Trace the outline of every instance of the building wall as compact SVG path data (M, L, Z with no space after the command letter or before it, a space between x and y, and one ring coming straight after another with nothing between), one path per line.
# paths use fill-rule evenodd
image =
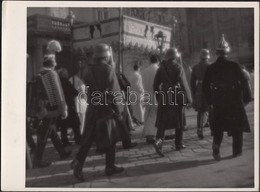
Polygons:
M253 9L238 8L228 9L221 9L187 9L186 13L187 17L189 44L190 58L194 61L193 63L198 62L199 58L198 58L200 49L205 48L209 48L212 54L212 60L215 60L216 57L215 52L216 47L217 47L222 34L225 34L225 38L229 43L231 47L231 52L230 56L232 59L242 63L247 61L253 63L254 28L253 15Z

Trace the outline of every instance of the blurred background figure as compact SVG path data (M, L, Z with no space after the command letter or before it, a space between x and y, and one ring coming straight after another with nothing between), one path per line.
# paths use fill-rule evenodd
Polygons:
M79 61L76 66L75 71L75 75L72 76L69 80L72 85L74 81L74 87L78 92L79 93L75 100L76 110L80 119L80 131L82 135L84 129L85 115L87 108L87 103L86 92L87 90L85 85L82 80L80 68L80 62L82 62L83 61Z
M203 132L204 122L207 122L207 116L208 108L206 100L202 90L202 85L204 76L208 66L209 66L210 53L208 49L202 49L200 53L200 62L193 67L192 70L190 82L191 89L193 100L193 106L194 108L197 112L197 134L200 139L203 139Z
M146 139L146 142L151 144L154 142L156 134L157 129L155 126L156 117L157 111L156 99L153 88L154 79L157 71L159 67L159 61L158 56L154 54L150 58L150 66L149 66L142 71L142 75L144 91L150 95L150 99L149 104L148 104L144 106L145 110L144 115L144 122L143 135ZM147 102L149 101L145 101L143 102Z
M133 111L133 121L138 125L143 124L143 118L144 112L143 107L140 102L142 98L140 97L142 96L144 91L142 77L140 73L140 66L136 61L133 67L133 71L131 75L129 77L129 81L131 86L130 88L130 92L135 92L137 97L135 97L137 101L131 99L134 95L131 96L130 94L129 99L130 101L134 101L136 102L131 103L131 107Z

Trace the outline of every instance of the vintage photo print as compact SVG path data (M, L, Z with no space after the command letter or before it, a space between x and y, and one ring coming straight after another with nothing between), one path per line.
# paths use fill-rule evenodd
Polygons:
M45 191L182 191L259 191L259 3L249 2L137 2L29 1L4 1L2 5L2 40L3 98L2 123L2 190Z

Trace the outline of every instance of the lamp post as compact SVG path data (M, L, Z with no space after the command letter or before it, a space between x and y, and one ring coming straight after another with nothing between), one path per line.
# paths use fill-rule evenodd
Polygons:
M175 16L173 16L172 21L173 22L172 29L171 45L173 47L177 46L176 45L176 38L175 36L176 32L176 26L178 22L178 21Z
M70 28L70 49L71 55L70 59L72 66L73 74L75 71L75 67L73 61L73 27L75 16L72 11L70 11L68 16L67 19L69 20ZM75 81L73 76L73 86L75 86Z
M160 51L160 57L161 57L163 49L165 45L166 40L166 36L164 35L162 31L160 31L154 36L155 42L156 40L157 47Z

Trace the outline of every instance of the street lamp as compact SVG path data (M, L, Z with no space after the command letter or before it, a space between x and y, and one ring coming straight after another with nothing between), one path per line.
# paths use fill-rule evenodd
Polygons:
M164 35L162 31L160 31L154 36L155 42L156 40L157 47L160 51L160 56L162 53L162 51L165 45L166 40L166 36Z
M73 74L75 71L75 67L73 61L73 27L75 16L72 11L70 11L68 16L67 17L68 21L69 19L70 29L70 49L71 55L70 59L72 66ZM73 86L75 86L75 82L74 77L73 75Z
M172 33L171 43L172 47L175 47L176 40L175 36L176 32L175 33L176 29L176 25L178 22L177 18L174 16L173 15L172 22L173 22Z

